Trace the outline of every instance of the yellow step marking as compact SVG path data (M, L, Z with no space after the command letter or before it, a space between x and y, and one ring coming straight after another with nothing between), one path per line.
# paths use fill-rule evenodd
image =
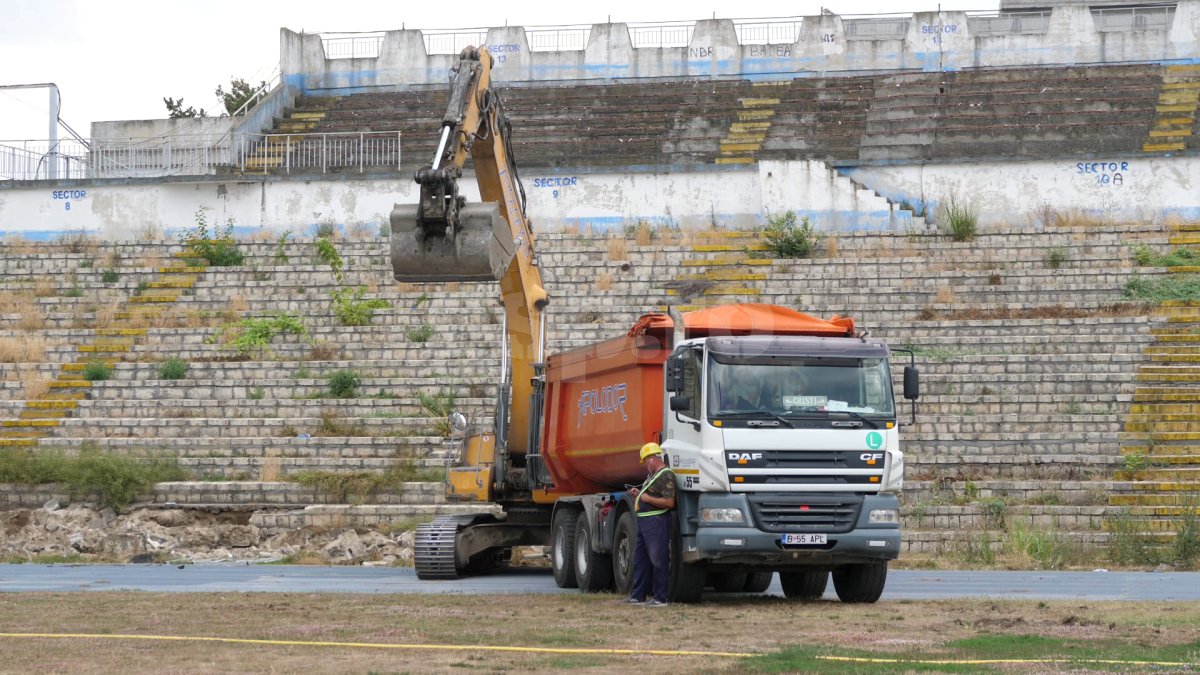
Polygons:
M772 124L769 122L749 122L745 123L733 123L730 128L730 133L751 133L757 131L765 131L769 129Z
M721 143L721 148L722 152L754 152L761 149L761 144L746 144L742 143L736 144L727 144L723 140Z
M755 110L738 111L737 114L739 121L744 121L769 118L775 114L775 111L770 109L757 109Z
M33 427L56 427L60 425L60 420L5 420L0 425L6 428Z
M715 159L715 164L747 164L754 163L756 160L752 157L719 157Z
M1185 143L1170 143L1154 144L1148 143L1143 145L1143 151L1148 152L1173 151L1185 149Z
M1149 137L1154 138L1158 138L1167 137L1174 138L1191 135L1191 129L1185 130L1153 130L1149 132Z
M738 100L740 100L744 107L750 108L751 107L757 107L778 105L780 103L780 99L776 98L743 98Z
M67 410L76 409L78 405L78 401L72 400L64 401L48 400L46 401L30 401L26 403L27 408L37 410Z

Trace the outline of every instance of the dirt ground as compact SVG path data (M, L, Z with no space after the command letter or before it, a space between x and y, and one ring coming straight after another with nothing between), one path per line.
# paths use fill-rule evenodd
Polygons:
M661 649L752 652L764 654L755 658L530 654L481 651L392 650L314 646L260 645L136 640L0 637L0 673L321 673L602 672L625 671L738 673L751 672L877 673L935 672L1074 673L1101 672L1200 672L1200 603L1098 603L970 600L881 602L874 605L847 605L836 602L795 603L781 599L726 597L695 605L657 609L620 605L611 595L522 595L154 594L134 592L0 594L0 632L208 636L272 640L567 648ZM910 659L1025 658L1164 660L1192 663L1190 667L1115 666L1062 664L927 666L916 664L860 664L817 660L826 654Z

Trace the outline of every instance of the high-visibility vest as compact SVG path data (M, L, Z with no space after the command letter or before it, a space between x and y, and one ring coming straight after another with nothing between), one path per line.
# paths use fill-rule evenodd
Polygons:
M663 473L671 471L666 466L658 472L644 483L635 501L635 509L638 517L658 515L666 513L669 509L663 509L644 512L640 511L640 498L647 487L651 486Z

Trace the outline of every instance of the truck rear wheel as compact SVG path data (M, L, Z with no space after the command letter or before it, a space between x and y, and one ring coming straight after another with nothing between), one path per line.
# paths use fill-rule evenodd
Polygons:
M887 561L877 563L845 565L834 570L832 575L835 590L840 600L845 603L875 603L880 597L885 587L887 572Z
M747 572L746 580L743 591L749 593L761 593L766 591L770 586L774 576L774 572L768 571Z
M743 592L748 576L746 572L723 572L719 573L710 573L709 580L715 591L720 592Z
M612 564L615 588L617 594L627 597L632 594L634 581L633 556L636 544L636 526L633 513L627 512L620 516L615 529L612 556Z
M820 599L824 594L828 583L829 573L825 571L810 571L808 572L779 572L780 580L785 596L790 599L811 600Z
M551 559L553 572L556 584L561 588L576 588L575 559L575 524L574 511L566 509L560 509L555 515L552 530L552 544Z
M576 522L575 537L575 574L578 588L583 592L600 592L609 590L613 584L613 562L611 556L605 553L597 553L592 548L592 533L590 520L585 512L580 514Z

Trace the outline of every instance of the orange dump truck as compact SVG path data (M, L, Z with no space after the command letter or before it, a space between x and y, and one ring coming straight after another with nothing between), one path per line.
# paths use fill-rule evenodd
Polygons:
M818 319L783 307L750 304L723 306L684 315L653 314L642 317L626 336L550 356L545 364L540 436L526 459L530 480L554 506L549 525L554 573L559 586L628 593L632 584L632 554L637 524L626 488L646 478L637 452L645 442L660 442L678 481L671 598L683 601L698 599L707 586L720 591L762 592L778 571L784 595L797 598L820 597L832 572L836 593L845 601L874 602L883 590L887 565L900 551L897 496L902 486L903 470L887 343L856 335L851 318ZM917 371L909 365L904 371L904 396L918 397Z

